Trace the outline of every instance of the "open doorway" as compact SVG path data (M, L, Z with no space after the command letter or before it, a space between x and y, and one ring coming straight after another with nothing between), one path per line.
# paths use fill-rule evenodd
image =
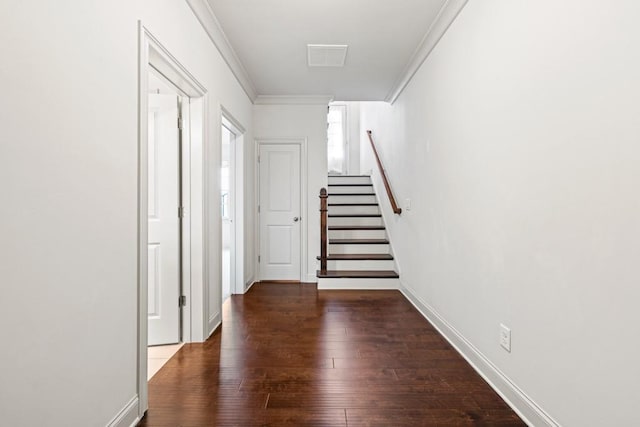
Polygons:
M235 243L236 239L235 226L235 201L236 197L235 186L235 150L236 134L227 121L223 119L221 129L221 151L220 184L222 235L222 257L221 261L222 269L222 302L223 304L232 293L232 284L235 284Z
M222 305L232 294L241 294L245 292L246 288L244 281L244 138L245 128L221 105L221 120L220 133L221 137L220 186L221 231L221 281L222 285L221 296Z
M206 126L207 103L206 90L183 65L178 62L140 22L139 70L138 213L138 330L137 409L139 418L143 417L148 407L149 344L155 344L150 326L153 316L164 317L164 302L174 310L173 320L169 323L173 329L171 338L166 338L164 342L190 342L204 340L206 319L212 318L205 303L209 285L207 263L203 262L211 249L213 240L204 218L208 217L216 195L207 191L211 168L206 167L208 159L214 155L207 141ZM157 251L153 247L155 237L150 215L171 218L173 223L165 228L171 240L170 256L172 264L170 278L179 284L177 291L174 285L166 296L156 292L164 278L161 271L164 267L162 241ZM169 139L163 143L169 154L164 156L155 151L158 147L149 145L156 137L155 132ZM154 186L166 178L174 190L170 196L164 195ZM170 163L171 172L166 174L159 169L165 160ZM164 95L154 102L151 95ZM172 204L164 206L165 199L172 200ZM160 277L153 277L157 272Z
M148 380L181 348L182 336L181 307L185 304L182 297L183 281L182 269L183 254L182 250L184 205L183 200L182 155L184 137L181 125L189 100L169 81L154 69L150 69L148 76L148 199L148 306Z

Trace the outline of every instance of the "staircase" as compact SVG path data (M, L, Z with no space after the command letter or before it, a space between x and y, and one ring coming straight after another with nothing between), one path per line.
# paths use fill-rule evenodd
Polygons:
M318 289L397 289L399 285L399 278L376 195L370 177L359 175L342 175L338 176L329 176L327 207L327 271L317 270Z

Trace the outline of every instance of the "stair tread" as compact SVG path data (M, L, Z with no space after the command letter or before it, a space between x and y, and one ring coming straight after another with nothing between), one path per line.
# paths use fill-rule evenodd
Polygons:
M382 215L380 214L328 214L328 217L348 217L352 218L363 217L382 217Z
M381 270L377 271L373 270L328 270L324 272L317 270L317 278L385 278L399 278L398 273L392 270Z
M327 256L327 260L394 260L393 256L390 254L331 254ZM319 255L316 259L320 259Z
M379 226L357 225L334 225L332 226L328 226L328 230L385 230L385 226Z
M328 203L328 206L379 206L379 204L377 203Z
M373 186L373 184L369 183L338 183L334 184L328 184L328 186L333 187L362 187Z
M374 196L377 194L375 193L328 193L328 196Z
M386 239L329 239L329 244L389 244L389 241Z

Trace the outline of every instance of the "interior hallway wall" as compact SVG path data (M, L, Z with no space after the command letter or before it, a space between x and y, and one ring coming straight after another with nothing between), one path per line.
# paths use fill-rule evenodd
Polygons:
M138 47L138 19L208 89L208 127L212 144L219 146L220 103L248 130L246 136L251 142L251 104L184 0L142 0L27 2L8 0L0 3L0 78L6 83L0 103L0 123L3 129L0 144L0 192L4 209L0 211L0 278L3 307L0 311L0 340L4 343L0 371L0 425L105 426L136 396L137 254ZM215 246L209 256L219 264L212 264L211 277L219 275L220 254ZM217 196L211 220L219 222L219 202ZM213 151L213 164L219 164L219 149ZM213 172L211 185L217 190L218 176ZM212 229L212 239L219 239L219 228ZM217 279L211 291L220 287Z
M316 258L319 254L320 248L319 190L327 185L327 104L309 105L272 105L255 105L253 111L253 128L256 139L283 138L307 138L307 218L303 218L303 231L307 230L307 268L305 281L316 282Z
M411 198L412 208L395 217L385 205L385 211L404 286L427 305L550 416L563 426L619 426L636 424L640 374L640 312L637 307L640 296L638 261L640 257L640 55L636 52L640 42L640 3L633 1L521 1L489 0L469 2L395 104L371 103L362 104L362 129L371 129L400 204ZM512 328L512 353L508 353L499 346L499 323ZM366 138L362 135L363 172L375 167Z

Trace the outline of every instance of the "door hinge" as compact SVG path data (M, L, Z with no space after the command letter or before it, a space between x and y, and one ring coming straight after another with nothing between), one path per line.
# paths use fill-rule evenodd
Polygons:
M178 117L177 121L178 129L181 130L183 129L183 122L182 117Z
M258 205L258 213L260 213L260 205Z
M259 264L261 260L261 256L259 255L258 255L258 260Z
M185 210L183 206L179 206L181 207L178 207L178 217L180 218L184 218L185 212Z
M260 163L260 155L258 155L257 158L257 162Z
M183 307L186 306L186 295L185 297L184 295L179 297L179 307Z

